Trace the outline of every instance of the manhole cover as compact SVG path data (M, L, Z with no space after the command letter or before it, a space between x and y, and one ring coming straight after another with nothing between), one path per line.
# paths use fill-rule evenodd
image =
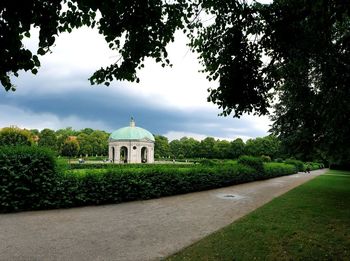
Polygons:
M239 200L244 198L245 197L237 194L233 194L221 193L220 194L216 194L216 198L217 197L221 199L232 200Z

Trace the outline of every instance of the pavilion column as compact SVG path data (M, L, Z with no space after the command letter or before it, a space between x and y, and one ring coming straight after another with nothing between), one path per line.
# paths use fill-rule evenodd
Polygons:
M115 152L114 159L115 163L120 163L120 147L118 146L114 146L114 154Z
M110 162L113 158L113 153L112 146L109 146L109 151L108 156Z

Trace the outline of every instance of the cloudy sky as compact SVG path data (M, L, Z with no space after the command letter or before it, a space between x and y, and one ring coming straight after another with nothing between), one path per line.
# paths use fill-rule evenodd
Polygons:
M187 41L186 37L180 33L176 34L175 42L170 44L168 49L173 68L163 68L151 60L146 61L145 68L139 71L140 83L134 83L115 81L108 87L101 85L91 86L88 79L94 71L101 67L113 63L118 56L109 50L102 36L98 34L96 30L81 28L69 34L64 33L58 37L51 53L41 58L42 65L37 75L23 72L20 77L12 79L17 88L16 92L7 92L0 88L0 127L15 125L19 127L30 129L35 128L40 130L44 128L58 129L70 126L76 129L89 128L105 130L109 132L128 125L132 115L135 119L136 125L147 129L153 133L167 136L170 140L186 136L201 139L208 136L230 140L240 137L244 139L267 135L270 123L267 117L245 116L239 119L235 119L231 117L219 117L220 110L214 105L205 101L208 95L207 89L216 85L207 81L204 74L198 72L201 68L196 58L196 54L191 53L186 45ZM26 41L25 45L29 48L34 50L37 45L37 31L33 30L31 38Z

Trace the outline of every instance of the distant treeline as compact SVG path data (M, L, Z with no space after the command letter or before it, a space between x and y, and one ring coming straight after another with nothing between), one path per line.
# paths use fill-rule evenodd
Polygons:
M238 138L230 142L226 140L217 140L211 137L208 137L200 141L190 138L184 137L179 140L174 140L169 143L167 138L159 135L155 135L156 144L155 145L155 158L174 158L178 159L187 158L230 159L235 159L242 155L267 156L273 159L280 157L280 143L276 137L272 136L267 136L262 138L250 139L244 143L242 139Z
M59 155L65 156L92 155L108 155L108 138L110 134L104 131L98 130L94 130L90 128L86 128L78 131L68 127L64 129L60 129L56 131L46 128L40 131L36 129L27 130L25 129L20 129L16 127L7 127L0 130L0 145L32 145L36 146L47 147L54 151Z
M235 159L242 155L248 155L259 156L264 155L274 159L280 156L280 144L277 138L273 136L267 136L262 138L250 139L244 143L242 139L238 138L230 142L225 140L217 140L209 136L201 141L190 138L184 137L179 140L174 140L169 142L167 137L159 135L155 135L155 159L187 159L191 158L226 159ZM47 147L54 151L59 155L72 157L73 156L108 156L108 140L110 133L100 130L94 130L90 128L86 128L81 130L74 130L71 126L64 129L54 130L46 128L40 131L36 129L27 130L14 127L7 127L0 130L0 145L29 145Z

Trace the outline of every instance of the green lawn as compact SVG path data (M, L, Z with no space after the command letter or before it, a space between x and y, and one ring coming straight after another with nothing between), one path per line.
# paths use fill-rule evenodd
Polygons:
M350 172L340 171L331 171L306 183L279 197L236 222L196 243L166 260L350 260Z

